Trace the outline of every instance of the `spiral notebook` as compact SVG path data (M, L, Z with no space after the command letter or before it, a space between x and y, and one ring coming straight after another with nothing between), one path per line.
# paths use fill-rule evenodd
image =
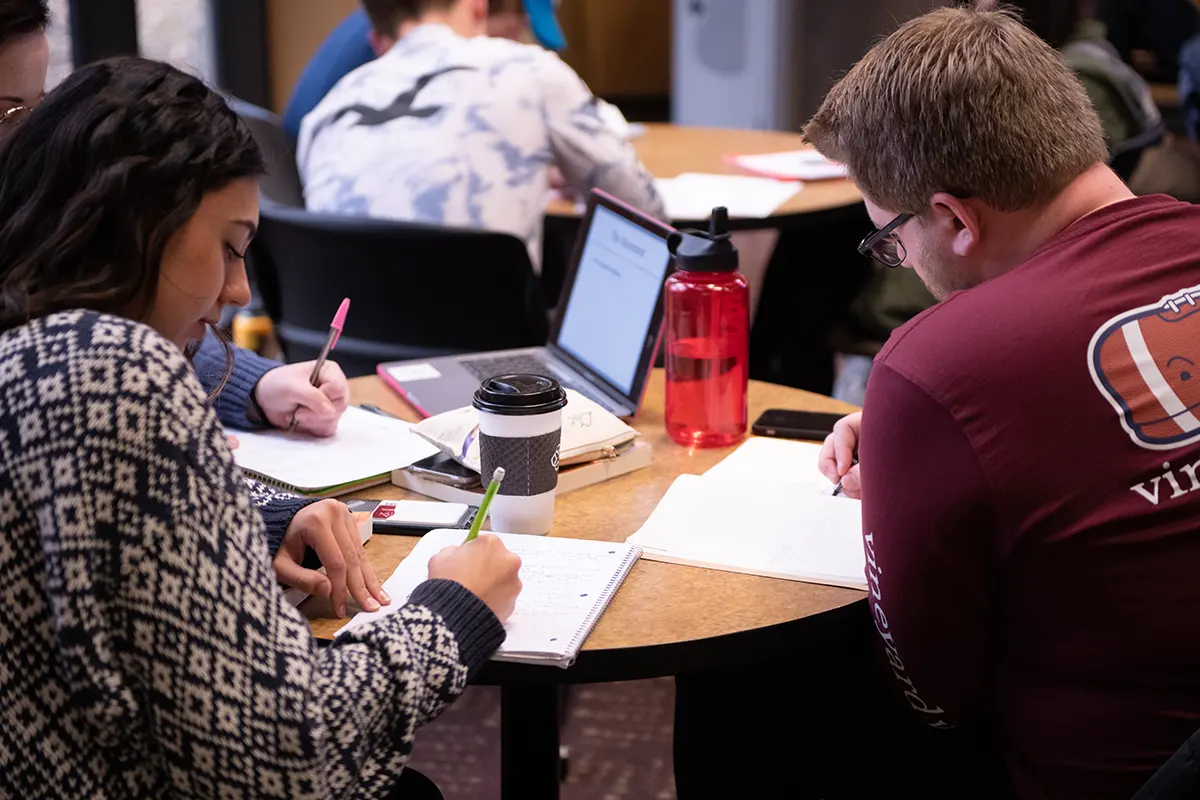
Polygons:
M400 469L437 453L437 448L411 432L411 425L400 420L372 413L356 407L346 409L333 436L324 438L278 430L237 433L238 447L232 451L234 459L242 470L268 484L296 494L322 497L335 496L390 480L392 470Z
M522 561L520 576L523 586L513 614L505 624L507 635L494 660L548 665L566 668L574 663L583 644L642 552L631 544L515 534L496 534ZM446 546L461 544L465 538L463 530L437 530L427 533L383 585L394 602L377 612L360 612L340 630L338 636L395 611L428 575L428 560Z

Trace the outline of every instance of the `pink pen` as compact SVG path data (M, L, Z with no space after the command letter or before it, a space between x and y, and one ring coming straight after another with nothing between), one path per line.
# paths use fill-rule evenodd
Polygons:
M327 339L315 363L309 382L315 387L319 385L320 372L330 352L335 347L343 329L350 302L349 298L344 298L331 324ZM293 433L298 423L295 412L288 431Z

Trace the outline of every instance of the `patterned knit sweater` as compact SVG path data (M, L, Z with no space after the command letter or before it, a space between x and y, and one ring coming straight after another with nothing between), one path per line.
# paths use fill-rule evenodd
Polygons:
M483 603L455 582L426 581L399 612L318 649L303 618L283 600L272 573L262 521L230 457L225 434L182 353L149 328L126 320L81 311L55 314L0 335L0 615L0 798L383 797L410 754L414 728L435 716L464 689L469 672L488 658L503 638L503 628Z

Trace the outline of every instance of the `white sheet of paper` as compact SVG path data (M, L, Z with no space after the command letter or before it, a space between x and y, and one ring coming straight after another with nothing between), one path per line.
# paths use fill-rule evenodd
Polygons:
M353 407L345 411L333 436L324 438L278 430L237 433L239 445L233 452L234 460L243 468L295 487L308 490L319 489L356 481L402 468L437 453L437 448L411 432L411 424Z
M520 577L523 585L514 613L505 624L507 636L499 655L518 653L553 655L567 652L574 638L594 621L589 619L613 578L631 551L628 544L514 534L496 534L509 550L521 557ZM461 530L436 530L426 533L383 586L394 602L378 611L359 613L339 631L339 635L396 611L419 584L427 579L429 559L446 546L462 544L466 534Z
M848 171L844 165L831 162L815 150L807 149L765 154L736 156L728 160L742 168L768 176L774 179L812 181L847 177Z
M861 529L861 503L847 498L762 486L755 490L751 484L728 484L705 476L683 475L677 478L642 528L626 541L641 547L645 558L757 575L862 589L866 588L864 554Z
M784 182L769 178L740 175L685 173L671 179L657 179L656 184L665 201L668 218L674 220L706 220L716 206L725 206L730 217L757 218L767 217L803 188L799 182Z
M783 489L831 495L834 485L818 471L817 462L822 446L814 443L767 437L752 437L744 442L740 447L706 472L704 477L725 482L747 482L756 484L777 486Z

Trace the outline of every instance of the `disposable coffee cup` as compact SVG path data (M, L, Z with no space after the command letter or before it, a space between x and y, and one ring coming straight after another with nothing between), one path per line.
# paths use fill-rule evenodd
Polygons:
M505 474L499 490L490 507L491 531L542 535L548 533L552 525L557 484L563 408L567 402L566 393L554 378L533 374L511 374L489 378L482 383L474 396L473 406L478 410L481 477L486 486L497 466L503 468Z

